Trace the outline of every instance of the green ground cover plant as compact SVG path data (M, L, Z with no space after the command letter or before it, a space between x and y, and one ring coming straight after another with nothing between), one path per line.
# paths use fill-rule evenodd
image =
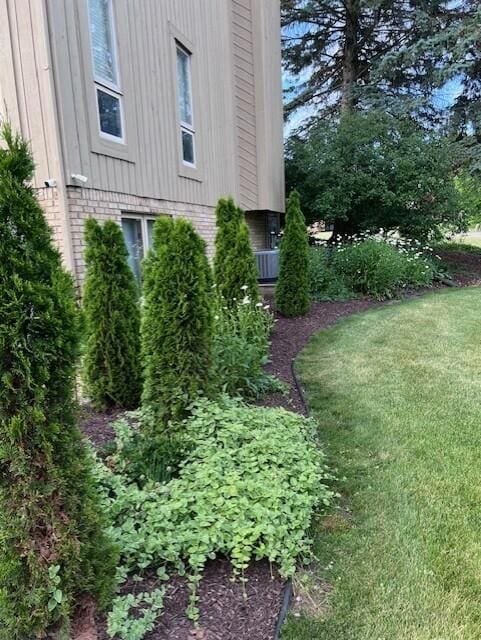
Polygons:
M370 640L383 637L390 640L479 639L481 584L481 548L479 542L481 467L479 459L481 450L480 367L481 357L479 311L481 303L481 289L444 291L352 317L315 336L296 363L328 456L336 465L343 505L319 520L315 528L314 561L307 582L298 589L304 606L292 617L282 633L282 640ZM307 604L311 596L318 600L317 616Z
M3 124L0 154L0 619L0 639L5 640L22 640L45 637L50 630L58 638L70 638L70 620L76 606L86 600L94 600L100 608L107 603L112 593L116 553L103 528L105 524L89 460L76 423L74 388L80 333L80 326L72 278L62 268L60 255L53 245L51 233L30 185L34 167L28 144L12 133L9 125Z
M163 483L148 481L140 484L132 479L122 453L126 438L133 427L124 422L119 425L118 451L113 457L97 465L97 477L103 489L104 504L111 519L110 533L122 551L122 576L140 574L147 569L156 569L163 580L175 572L187 576L192 589L188 615L194 622L198 617L196 591L206 562L220 553L231 559L237 579L243 580L243 574L251 560L265 558L278 566L282 576L293 575L299 555L308 556L310 552L309 528L314 514L330 505L334 496L328 485L332 479L317 441L314 423L298 415L279 409L254 408L226 397L216 403L201 399L191 407L191 414L182 427L185 457L177 477ZM115 602L109 624L128 628L128 615L124 612L136 603L121 601Z
M131 410L139 406L142 387L140 353L140 324L139 293L135 277L127 262L128 254L120 226L114 221L107 221L102 225L92 218L85 223L85 245L86 276L83 294L83 308L85 320L86 341L82 372L86 392L94 407L101 409L120 408Z

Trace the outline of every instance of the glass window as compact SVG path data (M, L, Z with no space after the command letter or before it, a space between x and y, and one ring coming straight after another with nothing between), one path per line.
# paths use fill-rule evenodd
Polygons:
M182 144L183 158L184 162L194 165L195 164L194 145L194 136L190 131L182 130Z
M112 0L89 0L89 19L93 67L96 86L96 98L99 122L99 129L101 136L113 139L117 142L123 142L122 96L119 87L119 76L116 55L115 35L113 25Z
M97 88L98 108L100 128L100 131L105 134L117 138L122 138L122 119L120 99L119 97Z
M111 0L89 0L89 15L92 53L95 79L101 82L105 82L118 87L117 67L116 62L115 45L113 31L112 11Z
M141 219L132 218L122 218L122 229L128 253L128 260L129 264L139 282L141 278L141 264L144 254L144 250Z
M195 135L193 115L192 96L191 67L191 54L181 46L177 44L177 70L179 109L180 129L182 156L184 164L195 165Z

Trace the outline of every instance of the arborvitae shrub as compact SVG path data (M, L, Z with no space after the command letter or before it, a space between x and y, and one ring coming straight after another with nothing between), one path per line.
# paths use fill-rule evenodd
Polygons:
M287 317L294 317L304 315L310 308L309 283L309 250L307 230L304 217L300 207L300 199L298 191L293 191L289 196L284 234L280 247L280 266L279 277L276 289L276 298L277 308L281 314Z
M59 253L53 248L50 232L32 190L27 184L33 173L33 162L27 144L12 134L9 125L3 125L2 132L5 148L0 149L0 546L0 637L4 640L23 640L43 637L48 629L68 635L68 621L76 605L94 598L98 604L106 604L112 588L115 558L112 548L102 529L103 523L88 456L76 424L76 408L73 399L76 359L78 352L79 325L72 278L62 270Z
M112 407L131 409L139 407L141 392L140 331L140 318L137 283L127 261L128 254L120 226L113 221L107 221L102 227L95 219L89 219L85 224L86 260L87 269L83 297L86 334L86 349L83 366L83 375L86 392L95 407L106 409Z
M154 227L153 249L146 262L144 286L144 310L142 322L142 356L144 371L143 403L146 408L151 409L156 417L155 426L161 430L171 420L176 421L186 417L188 405L199 395L207 393L211 385L212 315L211 292L212 282L204 242L194 230L190 223L182 219L175 221L166 218L157 220Z
M224 298L227 305L232 305L234 300L247 296L254 302L259 301L258 270L251 244L249 231L245 218L244 212L236 206L233 199L220 199L216 211L217 234L215 243L216 251L214 262L214 275L219 295Z

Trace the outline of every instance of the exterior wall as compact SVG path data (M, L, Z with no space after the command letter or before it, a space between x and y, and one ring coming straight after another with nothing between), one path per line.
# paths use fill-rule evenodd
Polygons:
M266 232L266 218L264 214L255 212L246 214L246 221L249 228L251 241L254 251L265 249L267 245Z
M89 188L69 187L67 192L68 204L70 212L73 246L74 269L77 280L82 283L85 272L83 236L85 221L92 216L102 222L111 219L120 223L122 214L139 214L154 216L160 214L168 214L174 217L185 217L192 221L196 229L206 241L209 257L213 255L215 231L215 211L213 207L168 201L124 194L97 190Z
M210 0L206 3L195 0L115 0L115 28L119 46L119 66L125 116L126 145L101 140L98 130L86 0L45 0L51 35L52 53L59 107L59 119L67 183L73 186L72 173L88 176L88 187L166 200L214 206L220 195L233 195L243 208L249 210L283 210L283 182L281 67L280 44L280 0ZM193 102L199 168L193 171L182 164L180 155L175 48L176 39L192 53Z
M86 175L91 188L177 202L213 205L221 195L237 194L235 130L233 124L233 97L231 59L230 0L210 0L204 3L193 0L141 0L114 0L117 39L119 43L119 69L122 86L126 128L126 146L114 142L103 143L98 132L93 75L90 50L86 0L46 0L51 28L54 65L60 109L60 128L62 135L67 183L73 186L72 174ZM192 52L193 105L198 157L198 171L186 173L180 161L175 44L176 37Z

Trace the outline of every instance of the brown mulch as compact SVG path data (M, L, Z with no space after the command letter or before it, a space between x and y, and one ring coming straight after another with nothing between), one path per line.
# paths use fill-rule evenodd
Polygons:
M245 597L240 580L232 581L232 566L226 559L218 559L207 564L198 590L200 617L197 629L187 618L185 612L188 605L189 591L186 579L178 577L171 579L166 585L165 608L156 626L155 630L146 635L146 640L272 640L281 604L283 582L273 567L273 577L268 563L263 561L252 564L246 572ZM157 588L162 584L157 579L153 578L142 583L129 583L126 592L136 593ZM99 622L99 640L107 640L105 620Z
M272 640L277 618L281 609L283 593L283 582L277 574L272 578L268 562L253 563L247 572L246 599L240 581L232 581L232 570L228 560L217 559L208 563L199 588L199 604L200 614L199 629L195 629L184 614L188 604L188 589L185 579L175 576L166 585L165 610L154 631L146 636L146 640ZM287 394L273 394L263 400L262 406L281 407L304 414L305 409L295 384L292 371L292 362L316 331L330 326L345 317L382 304L369 298L345 302L330 302L314 303L309 313L304 317L292 319L278 317L272 337L270 372L287 384L289 390ZM449 252L439 252L443 260L450 267L455 283L462 286L481 285L481 255ZM98 448L111 441L114 435L111 424L120 413L101 414L84 406L81 416L81 430ZM126 586L132 592L150 590L159 586L159 582L154 576L141 583L131 583ZM98 624L98 640L107 640L105 619L99 619ZM419 291L407 295L418 296L424 293Z

